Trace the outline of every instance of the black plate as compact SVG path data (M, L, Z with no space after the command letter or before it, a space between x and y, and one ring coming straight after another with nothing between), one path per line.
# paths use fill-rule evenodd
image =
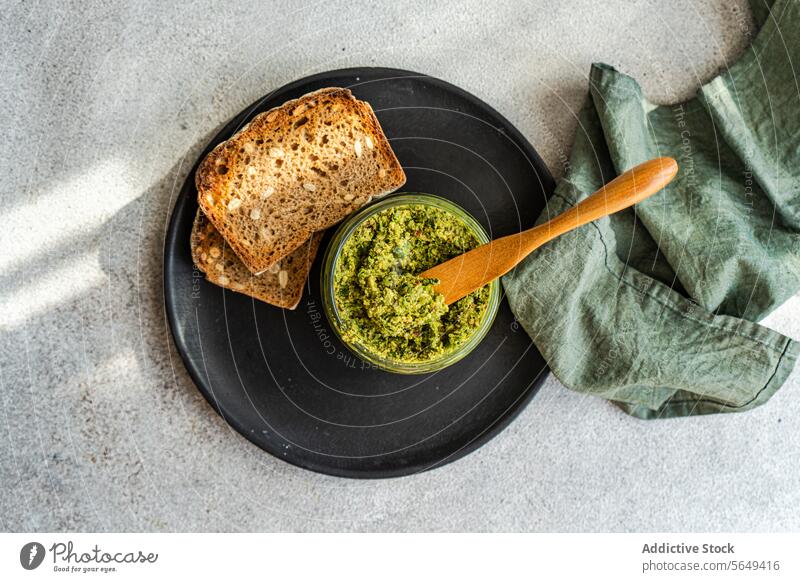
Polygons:
M502 430L530 400L547 374L547 366L523 330L517 325L505 299L490 334L466 359L440 372L421 376L396 375L371 368L352 355L334 336L321 308L319 285L321 257L332 232L326 235L309 279L309 287L296 311L282 310L207 283L192 264L188 240L197 206L193 170L188 176L174 209L165 244L165 297L167 313L177 347L192 378L212 406L242 435L269 453L298 466L332 475L366 478L401 476L442 465L473 451ZM371 103L409 179L402 190L432 193L451 199L475 216L494 238L531 227L553 189L552 178L534 149L506 119L475 97L441 80L401 70L359 67L319 74L292 83L266 96L232 120L209 144L207 151L236 132L251 116L326 85L349 87L357 97Z

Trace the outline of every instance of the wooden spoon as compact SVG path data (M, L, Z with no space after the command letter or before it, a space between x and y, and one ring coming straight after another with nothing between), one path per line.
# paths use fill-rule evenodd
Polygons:
M669 157L661 157L641 164L625 172L573 207L544 224L522 232L497 239L447 261L421 273L419 277L439 279L439 283L434 289L445 297L445 302L449 305L511 270L529 254L542 245L558 236L597 219L620 211L647 198L663 188L671 181L678 171L677 161Z

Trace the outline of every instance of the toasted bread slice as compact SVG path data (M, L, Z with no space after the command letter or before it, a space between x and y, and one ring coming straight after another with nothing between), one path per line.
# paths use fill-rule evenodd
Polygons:
M313 92L257 116L232 138L216 147L202 162L195 176L200 208L253 274L261 273L309 239L313 233L333 225L377 196L388 194L405 183L405 175L370 106L356 99L348 89L330 88Z
M249 271L219 233L199 209L193 225L190 244L193 260L198 269L204 273L208 281L220 286L255 298L279 307L294 309L300 301L307 278L322 237L322 232L314 233L308 240L289 255L273 265L266 273L256 276Z

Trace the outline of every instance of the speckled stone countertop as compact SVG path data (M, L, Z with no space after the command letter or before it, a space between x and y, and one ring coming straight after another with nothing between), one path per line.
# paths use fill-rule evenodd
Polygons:
M744 0L623 1L527 2L340 2L194 3L190 7L146 0L125 7L102 2L24 2L6 8L2 15L2 184L0 374L2 389L0 476L0 528L4 530L244 531L255 530L528 530L539 531L796 530L800 528L800 377L796 372L769 404L746 414L645 422L632 419L605 402L570 392L551 377L513 425L477 452L444 468L397 480L364 482L326 477L297 469L258 450L226 425L194 388L172 346L162 302L162 253L165 228L178 189L203 145L221 124L270 89L314 72L360 64L406 68L443 78L483 98L514 123L535 146L556 176L562 176L592 60L608 62L639 79L650 98L665 104L683 99L739 55L755 32ZM772 314L767 325L800 338L800 299Z

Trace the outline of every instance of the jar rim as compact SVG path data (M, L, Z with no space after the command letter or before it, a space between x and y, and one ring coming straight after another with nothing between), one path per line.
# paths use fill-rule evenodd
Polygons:
M487 335L499 310L500 298L500 280L489 282L490 290L489 300L480 324L463 344L433 359L417 362L406 362L378 356L359 343L344 340L341 333L342 320L334 294L334 273L344 245L355 230L365 221L379 212L394 207L421 205L434 206L449 212L458 217L483 245L491 240L482 225L468 212L456 203L440 196L425 193L401 192L392 195L365 207L349 217L337 228L326 250L321 273L321 290L323 309L336 335L348 349L361 359L387 371L404 374L419 374L437 371L455 363L470 353Z

